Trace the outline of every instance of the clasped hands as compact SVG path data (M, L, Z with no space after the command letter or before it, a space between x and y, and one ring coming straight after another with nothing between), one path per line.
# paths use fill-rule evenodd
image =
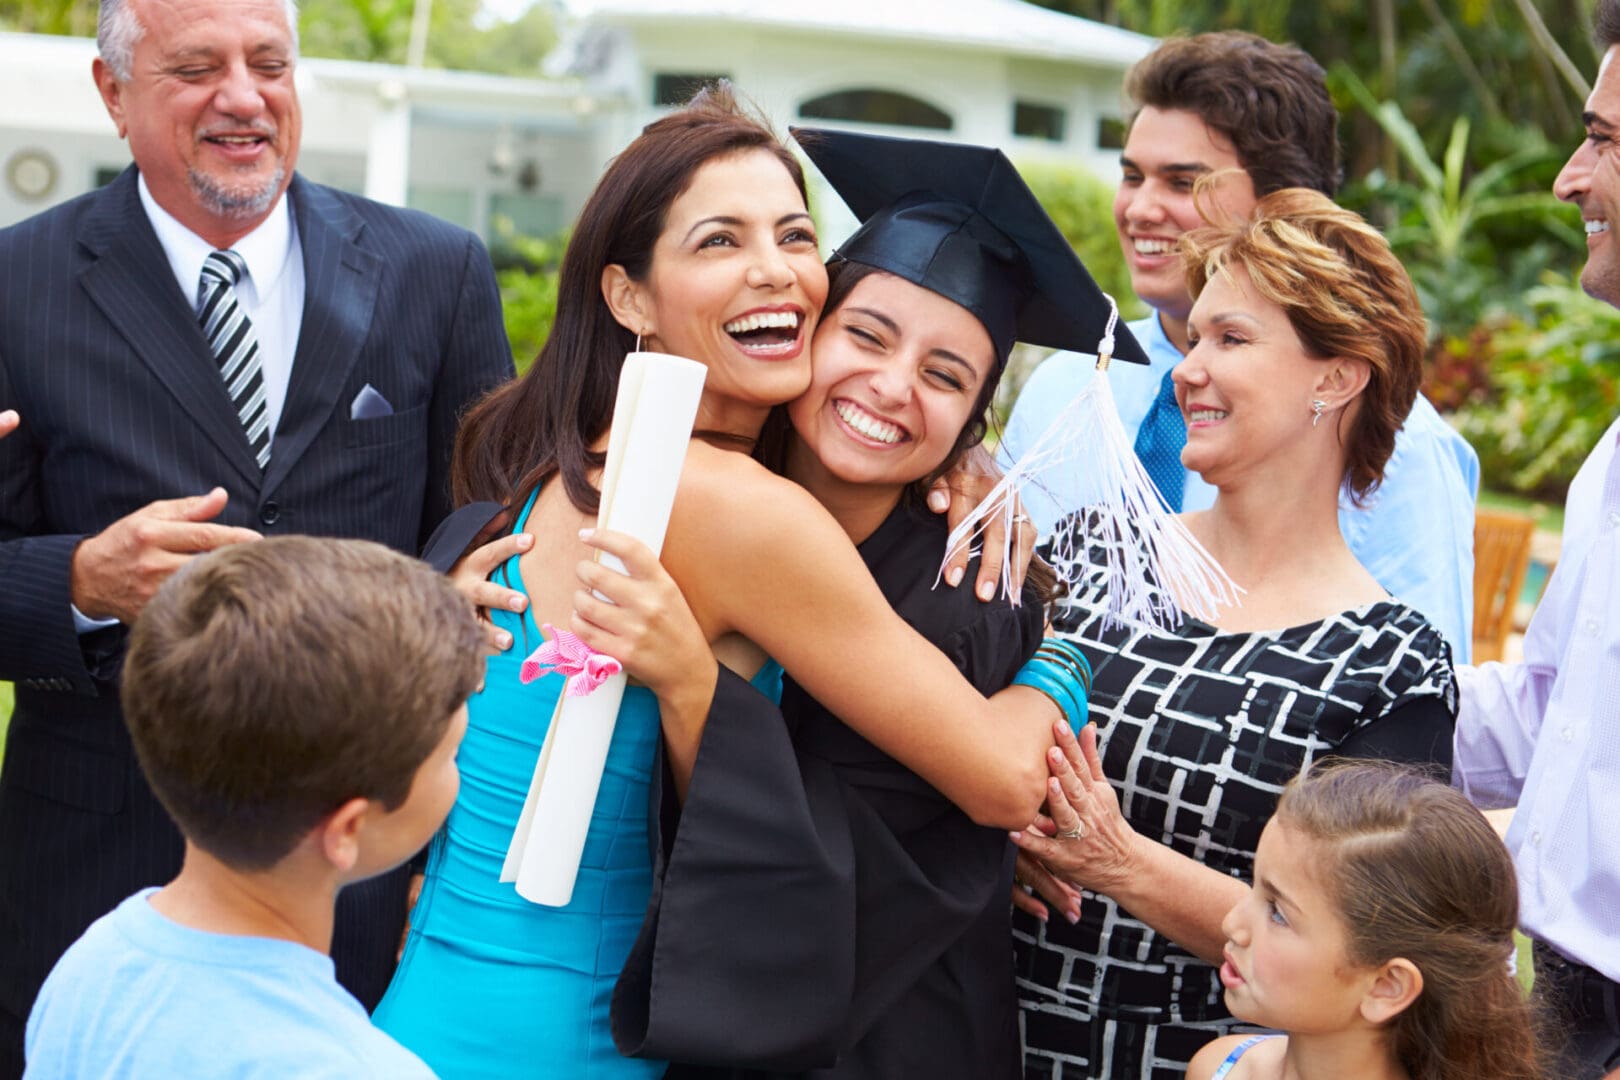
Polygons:
M1064 721L1053 724L1054 744L1047 752L1049 773L1046 808L1028 828L1010 834L1018 852L1012 898L1014 906L1044 921L1049 917L1049 904L1071 923L1079 920L1081 889L1107 894L1129 879L1140 837L1123 818L1116 793L1104 773L1097 747L1095 724L1084 725L1078 739Z

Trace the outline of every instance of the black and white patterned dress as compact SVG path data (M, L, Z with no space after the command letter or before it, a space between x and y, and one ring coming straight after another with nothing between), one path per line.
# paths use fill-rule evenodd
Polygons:
M1307 764L1324 755L1431 762L1448 777L1456 694L1449 646L1421 614L1395 601L1381 601L1310 624L1275 631L1228 633L1192 619L1170 632L1133 624L1104 629L1100 572L1085 571L1074 594L1058 604L1052 631L1081 644L1095 673L1090 702L1105 771L1119 793L1123 815L1137 831L1234 878L1250 880L1255 848L1284 784ZM1026 1078L1178 1078L1200 1046L1238 1026L1224 1006L1217 970L1142 923L1107 897L1086 892L1076 926L1055 918L1045 924L1015 912L1014 930Z

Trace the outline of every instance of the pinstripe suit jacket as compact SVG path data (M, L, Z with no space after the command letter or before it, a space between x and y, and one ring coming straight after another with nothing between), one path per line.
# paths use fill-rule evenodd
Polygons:
M268 469L261 474L194 316L141 206L133 167L108 186L0 232L0 406L20 409L26 426L0 443L0 678L17 682L16 705L0 780L0 1000L0 1016L24 1017L49 965L85 926L137 887L163 882L178 869L179 841L136 769L117 701L116 676L126 631L123 627L77 636L70 613L69 561L76 543L151 501L226 488L231 498L219 521L262 531L370 538L412 554L448 508L447 472L457 417L470 400L513 373L490 259L475 236L427 216L384 206L295 178L288 191L306 269L306 297L291 378ZM393 415L352 421L349 404L368 382L393 405ZM373 1000L388 976L356 977L341 924L335 952L352 988ZM387 923L389 968L403 907L377 916Z

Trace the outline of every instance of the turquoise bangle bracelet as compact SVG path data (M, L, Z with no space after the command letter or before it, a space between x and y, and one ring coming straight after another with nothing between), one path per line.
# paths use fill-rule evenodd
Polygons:
M1064 639L1047 638L1012 680L1014 684L1028 686L1048 696L1064 714L1072 730L1077 733L1090 719L1087 701L1092 682L1092 673L1088 662L1078 646Z

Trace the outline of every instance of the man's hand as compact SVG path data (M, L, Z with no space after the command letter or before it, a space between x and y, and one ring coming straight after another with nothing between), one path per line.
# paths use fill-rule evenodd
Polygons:
M948 527L953 529L989 495L1000 479L1000 472L990 454L980 445L969 451L952 471L934 482L926 499L932 512L946 514ZM985 521L980 546L986 557L981 558L974 592L982 602L994 598L1000 579L1000 554L1005 542L1004 520L1000 514L993 514ZM1033 554L1037 536L1036 529L1015 505L1013 519L1017 534L1009 559L1012 595L1015 599L1021 592L1025 575ZM973 546L969 544L952 554L944 569L944 582L953 587L961 582Z
M485 634L486 645L494 652L503 652L512 645L511 635L495 626L487 617L487 611L496 608L517 612L525 610L529 600L521 593L488 580L496 568L513 556L528 551L533 543L533 535L525 533L499 534L509 523L511 513L502 510L479 534L474 542L481 544L468 552L451 567L448 576L455 588L477 609Z
M411 927L411 921L414 909L419 899L425 880L424 873L414 872L410 874L406 903L406 917L396 952L395 961L397 965L402 959L404 949L407 943Z
M87 618L114 618L131 624L164 581L195 555L233 544L261 539L260 534L250 529L208 523L225 509L228 497L224 489L216 487L206 495L153 502L131 513L78 545L71 560L71 601Z
M8 410L0 411L0 438L4 438L18 427L20 423L20 417L16 410Z

